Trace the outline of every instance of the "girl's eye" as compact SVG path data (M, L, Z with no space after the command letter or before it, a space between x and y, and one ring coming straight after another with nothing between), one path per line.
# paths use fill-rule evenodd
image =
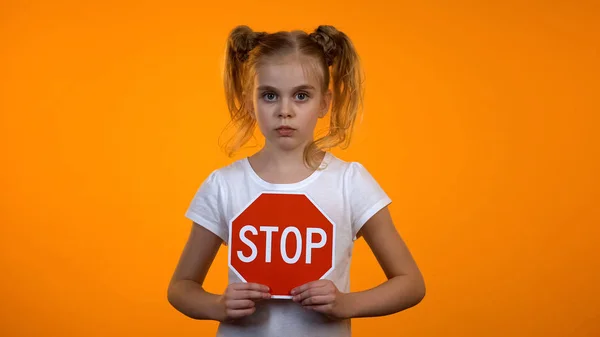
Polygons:
M273 93L265 93L264 95L263 93L263 98L264 98L268 101L272 101L276 99L276 95Z
M302 101L306 100L308 97L309 96L305 93L298 93L297 96L298 99Z

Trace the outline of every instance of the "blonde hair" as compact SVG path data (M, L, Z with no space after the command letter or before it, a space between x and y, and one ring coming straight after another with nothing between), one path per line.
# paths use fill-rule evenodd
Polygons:
M256 125L252 112L247 105L249 101L247 95L251 93L257 64L269 57L286 55L294 52L314 58L321 70L321 79L323 94L331 87L332 97L329 126L327 134L311 142L304 150L304 162L313 169L317 169L316 155L322 150L327 150L339 146L346 149L349 145L356 118L363 101L363 77L358 56L352 43L347 35L332 26L321 25L312 33L296 30L290 32L282 31L273 33L255 32L249 26L241 25L236 27L230 32L227 42L224 70L224 84L226 100L231 119L229 124L236 127L237 131L225 145L225 150L230 157L252 138Z

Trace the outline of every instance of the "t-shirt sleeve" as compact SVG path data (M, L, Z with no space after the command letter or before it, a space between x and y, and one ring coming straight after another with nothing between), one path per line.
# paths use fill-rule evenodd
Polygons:
M375 214L380 210L391 203L391 200L378 183L363 165L357 162L351 162L348 171L348 179L347 181L349 193L349 200L351 211L351 221L353 240L357 240L357 234L365 223Z
M224 186L221 181L221 177L218 171L213 171L203 182L197 190L185 214L185 217L202 226L221 238L226 245L228 241L228 226L223 213L223 206Z

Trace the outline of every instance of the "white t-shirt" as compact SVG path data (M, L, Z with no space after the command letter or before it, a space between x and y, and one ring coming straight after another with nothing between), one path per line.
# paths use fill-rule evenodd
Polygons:
M358 232L365 222L381 209L392 201L362 164L355 162L346 162L327 151L319 170L300 182L288 184L272 184L260 178L252 168L247 158L236 161L211 173L198 189L185 214L187 218L206 228L221 238L227 245L229 238L229 222L263 192L298 193L306 194L335 224L335 267L325 278L331 280L341 292L350 292L349 270L354 240ZM257 302L257 309L254 314L234 322L220 323L216 336L225 337L235 336L256 337L284 336L289 337L312 336L343 337L352 335L350 320L332 320L319 313L303 309L300 304L284 299L272 299ZM242 282L239 277L230 267L228 275L229 283Z

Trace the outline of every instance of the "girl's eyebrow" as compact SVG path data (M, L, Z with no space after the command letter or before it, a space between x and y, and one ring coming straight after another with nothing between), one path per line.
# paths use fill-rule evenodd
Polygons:
M315 87L311 85L305 84L292 88L293 91L302 90L315 90ZM263 85L258 87L258 90L263 91L268 91L266 90L272 91L276 91L278 90L274 87L267 85Z

